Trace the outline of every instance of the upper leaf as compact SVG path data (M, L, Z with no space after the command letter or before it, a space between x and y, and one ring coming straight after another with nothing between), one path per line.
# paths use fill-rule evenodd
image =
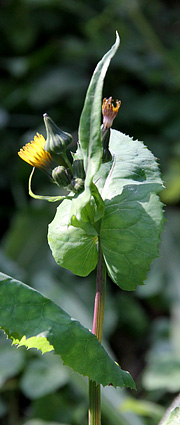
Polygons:
M120 40L118 35L116 32L116 41L110 50L106 53L102 59L98 64L94 72L87 92L83 109L80 120L79 131L79 141L83 156L84 162L84 166L86 173L86 186L89 186L92 179L95 174L99 168L101 162L102 156L101 128L101 117L102 95L103 84L106 73L110 62L112 58L115 54L119 46Z
M116 33L116 42L97 65L90 82L89 87L87 92L83 109L80 119L79 132L79 141L77 153L74 157L78 159L83 158L85 173L86 173L85 184L85 191L72 201L69 219L69 223L81 227L83 221L88 221L88 215L85 214L86 206L91 201L91 195L94 195L94 190L92 193L92 179L97 172L101 164L103 151L101 137L101 118L102 96L103 83L110 62L118 49L120 41L118 33ZM102 202L99 202L99 194L96 198L96 204L98 204L98 210L101 209ZM73 216L77 217L73 224L72 220Z
M134 388L134 383L129 373L121 370L119 366L110 358L95 336L77 321L73 319L59 307L38 292L20 282L1 273L0 276L0 326L5 331L9 338L13 339L14 343L29 346L29 338L31 347L42 349L43 340L50 344L49 351L54 350L55 354L60 355L65 365L70 366L75 371L104 386L109 385L118 386L122 387L127 386ZM42 341L37 343L40 335Z
M122 193L123 188L128 185L146 185L152 184L146 189L150 192L153 191L157 194L162 188L162 182L158 165L154 156L142 142L137 140L134 140L127 135L115 130L111 130L110 142L109 143L109 148L113 158L111 162L102 165L94 180L100 192L103 199L111 199L117 195Z

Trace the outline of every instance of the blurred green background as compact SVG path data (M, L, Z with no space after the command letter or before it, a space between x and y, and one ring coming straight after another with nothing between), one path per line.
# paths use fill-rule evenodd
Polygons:
M46 111L62 130L72 133L75 147L79 119L90 77L97 63L114 42L116 29L121 38L121 46L110 66L105 82L104 96L122 100L122 105L113 127L142 141L149 147L158 159L167 189L161 193L162 200L166 205L166 223L162 239L160 258L154 261L145 286L139 288L133 293L123 292L108 279L103 344L114 359L125 369L129 370L137 383L137 391L123 391L107 388L103 390L103 404L102 425L157 425L166 409L180 390L180 179L180 4L178 0L138 0L13 0L0 0L0 30L1 66L0 89L1 170L0 179L1 203L1 224L0 267L1 271L22 280L49 297L85 326L91 329L95 286L95 273L83 280L60 268L55 264L47 244L47 225L54 217L56 205L30 199L27 190L28 179L31 168L17 156L18 149L33 138L36 131L45 134L42 116ZM15 349L1 332L0 339L0 422L4 425L51 425L56 424L78 425L87 423L88 393L87 381L61 365L57 357L49 354L43 356L35 350ZM54 194L58 192L37 169L33 182L33 190L40 194Z

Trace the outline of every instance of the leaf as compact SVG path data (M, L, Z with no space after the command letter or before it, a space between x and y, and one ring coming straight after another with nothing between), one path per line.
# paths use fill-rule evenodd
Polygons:
M69 366L75 371L104 386L109 385L124 387L125 386L135 387L134 382L128 372L122 371L118 365L110 358L95 336L77 321L73 319L59 307L50 300L31 288L20 282L8 276L0 273L0 322L1 328L5 331L9 338L13 339L15 344L22 342L23 337L26 337L26 345L27 347L29 338L34 338L34 348L41 349L40 345L36 344L39 336L48 341L51 351L53 345L55 354L59 354L64 364Z
M97 66L92 77L87 93L83 109L80 120L79 131L79 141L77 151L74 155L74 159L83 158L86 173L85 184L85 190L75 198L68 204L63 202L62 206L57 209L57 213L54 220L49 226L48 239L54 258L58 264L70 270L74 273L81 276L86 276L96 267L98 254L96 245L98 238L94 223L98 221L103 217L104 211L104 204L97 188L92 181L100 166L102 157L101 126L101 116L102 94L103 83L110 61L117 51L120 42L118 34L116 34L116 42L112 47L104 56Z
M117 50L119 46L120 41L118 33L116 33L116 41L110 50L106 53L102 59L98 64L94 72L87 92L83 109L80 119L79 132L79 141L83 156L84 162L84 166L86 173L86 186L89 186L91 181L93 177L97 171L99 169L102 157L101 126L101 118L102 96L102 92L104 79L110 62Z
M162 424L164 425L179 425L180 421L180 407L176 407L170 414L169 418Z
M153 191L157 194L162 188L162 182L158 165L153 155L143 143L137 140L134 140L129 136L115 130L111 130L109 148L114 160L106 164L102 164L99 171L94 177L94 181L100 192L103 199L111 199L115 196L121 194L124 187L128 185L153 184L148 191Z
M80 119L79 134L78 155L82 156L84 164L84 168L86 173L85 184L85 191L72 201L69 221L72 225L72 217L78 215L78 218L75 224L81 227L81 221L89 221L84 216L84 210L91 199L91 195L95 195L91 191L92 187L91 183L94 176L97 172L100 166L102 158L101 126L102 91L104 79L109 65L119 46L120 41L118 33L116 33L116 42L97 65L90 82L89 87L87 92L83 109ZM99 196L96 196L96 202L98 205L98 209L102 210L99 203ZM98 217L102 216L102 212L101 210L100 216L98 211Z
M96 230L88 222L83 225L84 229L70 225L69 224L69 214L71 206L71 201L65 200L57 209L55 217L49 226L48 235L48 241L54 258L58 265L67 269L80 276L87 276L96 266L98 258L97 245L98 238ZM76 219L75 215L74 222Z
M153 258L158 257L158 247L160 240L160 236L163 226L163 222L162 205L157 194L162 189L162 183L158 167L153 155L141 142L132 140L131 138L117 131L111 131L110 149L114 159L110 170L107 177L107 169L101 169L95 178L105 205L104 216L101 223L100 236L101 245L109 275L114 282L123 289L128 290L134 290L138 284L143 284Z

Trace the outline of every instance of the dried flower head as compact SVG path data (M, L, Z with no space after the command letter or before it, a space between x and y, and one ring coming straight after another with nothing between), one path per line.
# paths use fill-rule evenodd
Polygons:
M113 101L111 96L110 98L104 98L103 101L102 108L103 120L103 124L104 130L107 129L109 129L111 127L114 120L116 116L121 105L121 101L117 100L116 101L116 106L113 105Z

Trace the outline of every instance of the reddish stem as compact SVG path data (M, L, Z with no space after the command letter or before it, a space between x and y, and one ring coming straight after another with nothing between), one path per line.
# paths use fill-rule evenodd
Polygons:
M104 316L105 298L106 280L106 268L103 256L99 246L99 251L97 268L96 291L95 299L94 310L93 326L92 333L96 335L100 343L102 339L103 326ZM97 382L89 381L89 425L101 425L101 402L100 385L95 384Z

